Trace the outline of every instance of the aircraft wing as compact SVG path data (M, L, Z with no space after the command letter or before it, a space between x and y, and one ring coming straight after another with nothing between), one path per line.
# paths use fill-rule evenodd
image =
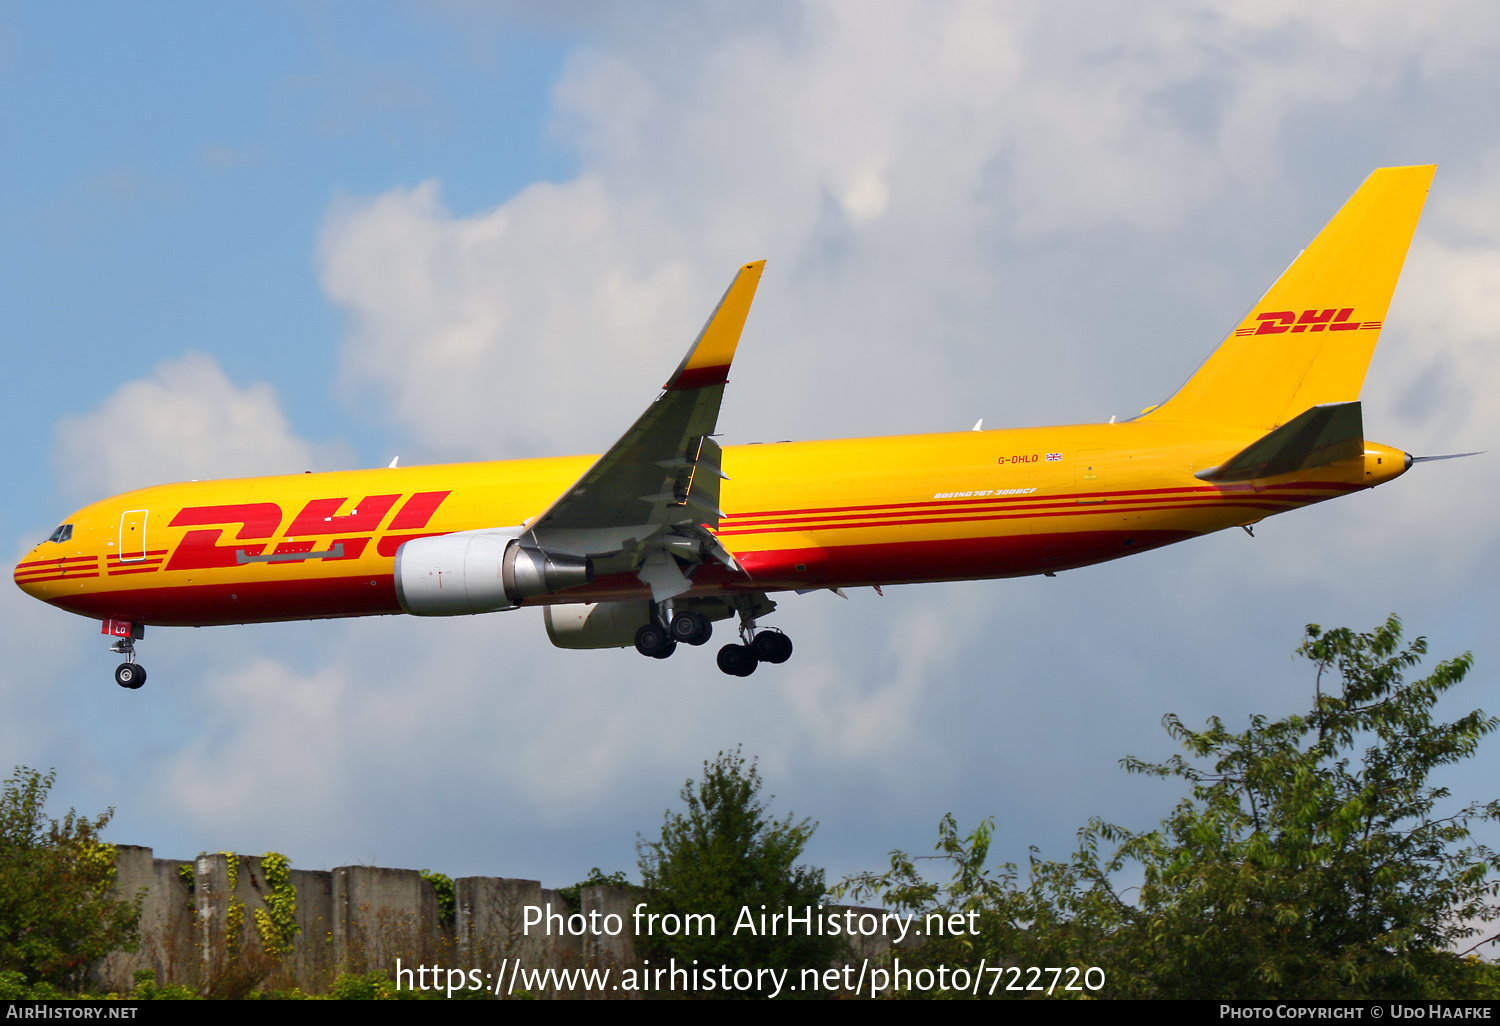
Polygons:
M685 591L689 585L672 555L694 564L708 555L736 568L733 559L706 528L717 528L719 521L720 448L713 439L728 372L765 263L761 260L742 266L690 349L655 401L587 472L526 527L535 544L547 550L606 559L613 556L625 565L600 567L606 571L637 568L658 599Z
M1264 436L1221 465L1198 472L1194 476L1207 481L1239 481L1267 478L1325 465L1334 461L1360 455L1364 450L1364 435L1360 401L1316 405Z

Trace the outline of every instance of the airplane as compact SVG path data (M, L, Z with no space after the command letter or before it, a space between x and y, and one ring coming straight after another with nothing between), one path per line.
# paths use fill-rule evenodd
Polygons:
M658 397L605 454L366 470L168 484L129 492L78 510L18 563L13 578L30 596L100 622L124 661L114 672L117 684L135 690L147 680L134 648L148 626L200 626L389 614L464 616L539 605L552 644L565 649L630 648L657 659L709 641L715 622L738 617L738 639L717 652L721 671L742 677L792 655L787 634L761 625L778 593L1059 573L1233 528L1393 480L1423 458L1365 439L1359 393L1436 167L1431 165L1376 169L1175 395L1130 420L1078 425L720 447L716 439L722 393L765 261L744 264Z

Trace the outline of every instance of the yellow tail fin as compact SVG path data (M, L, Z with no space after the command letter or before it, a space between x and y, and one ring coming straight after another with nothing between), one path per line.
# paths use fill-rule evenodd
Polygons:
M1426 165L1377 169L1372 173L1332 220L1291 265L1190 380L1168 401L1146 413L1142 419L1212 423L1235 427L1274 428L1316 405L1356 401L1436 167Z

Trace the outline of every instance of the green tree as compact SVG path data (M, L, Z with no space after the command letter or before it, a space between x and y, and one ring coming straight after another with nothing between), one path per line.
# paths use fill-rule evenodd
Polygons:
M681 966L698 959L700 969L717 966L783 968L826 968L842 952L842 941L828 937L751 936L746 930L735 935L732 929L746 906L759 919L763 905L768 913L794 908L800 917L809 906L815 914L826 893L823 870L796 864L817 826L807 818L796 823L790 813L781 822L771 818L759 795L763 783L754 761L747 765L739 749L720 753L712 763L705 762L702 782L687 781L680 793L687 811L666 813L659 841L637 840L638 862L650 914L713 914L717 927L714 935L664 936L659 928L651 935L636 938L654 965L674 956Z
M906 854L894 852L889 873L852 878L844 886L911 910L980 910L981 938L931 943L921 957L936 960L964 954L1016 965L1096 965L1106 969L1108 995L1191 998L1320 998L1500 996L1496 968L1465 954L1495 940L1500 855L1471 838L1471 824L1500 821L1500 801L1456 805L1447 790L1429 782L1433 771L1470 758L1498 721L1477 710L1448 723L1434 721L1434 705L1472 669L1470 654L1440 663L1420 681L1404 680L1427 652L1424 638L1403 646L1401 622L1394 616L1369 634L1309 626L1298 654L1316 667L1311 711L1273 722L1255 715L1244 732L1233 732L1215 717L1199 732L1168 714L1163 725L1188 752L1160 764L1125 758L1127 772L1184 780L1190 792L1157 829L1139 834L1095 819L1080 831L1078 849L1066 863L1032 858L1024 887L1013 864L985 869L991 822L962 837L951 817L944 818L937 851L956 868L947 885L930 884ZM1142 885L1122 891L1118 881L1131 867Z
M599 867L592 867L585 879L569 886L559 888L558 893L571 913L581 912L581 890L587 887L604 886L627 888L632 887L623 870L605 875Z
M114 813L112 808L94 819L78 816L72 809L60 820L46 818L43 808L55 780L55 772L43 773L19 766L0 792L0 972L18 972L27 985L45 984L76 992L91 965L113 950L135 950L141 901L113 901L115 849L98 838Z

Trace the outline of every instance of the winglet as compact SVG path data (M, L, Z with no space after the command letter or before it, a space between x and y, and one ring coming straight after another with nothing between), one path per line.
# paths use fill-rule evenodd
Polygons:
M663 387L667 390L684 390L724 384L728 381L728 372L765 264L763 259L742 266L680 365Z

